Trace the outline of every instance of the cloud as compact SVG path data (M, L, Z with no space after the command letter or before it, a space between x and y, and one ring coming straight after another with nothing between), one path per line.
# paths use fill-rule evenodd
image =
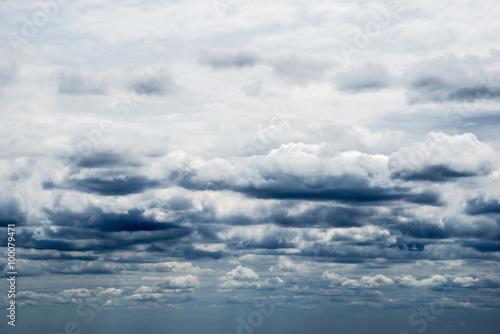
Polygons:
M180 186L193 190L230 190L242 193L247 196L263 199L320 201L334 201L351 203L358 202L363 203L404 200L411 202L439 205L439 198L433 193L412 193L407 189L399 187L387 187L388 172L387 167L387 157L382 155L372 155L354 151L330 155L325 146L290 143L271 151L267 155L236 159L222 163L217 159L206 161L186 159L179 161L170 174L169 179Z
M215 48L202 48L199 57L199 63L210 66L215 69L235 68L250 67L255 65L260 62L260 58L255 52L250 49L237 49Z
M404 234L416 238L440 239L444 239L450 237L450 231L445 230L440 224L436 223L417 221L419 220L414 220L409 222L398 225L397 229L401 231Z
M61 226L71 226L75 228L82 227L89 229L97 229L103 232L132 231L152 231L165 230L178 227L177 225L166 222L157 221L145 216L143 210L135 209L129 210L125 213L106 213L98 208L90 208L81 213L71 212L67 212L49 211L51 221L54 225Z
M323 57L297 54L298 53L279 53L272 55L263 56L254 50L249 48L236 48L232 49L228 48L209 47L205 47L201 49L198 59L199 63L212 67L214 69L223 69L252 67L260 64L272 68L274 73L279 77L287 79L294 83L307 83L313 81L320 81L325 78L327 71L336 63Z
M324 281L325 280L331 281L331 286L339 286L344 282L348 280L348 278L342 277L338 274L334 272L332 272L324 271L321 277Z
M73 94L77 95L82 94L96 94L101 95L106 93L106 86L102 78L92 73L85 73L77 69L61 68L55 72L55 76L57 84L57 88L60 93L67 94Z
M248 268L238 265L237 267L228 272L222 277L220 279L222 282L219 287L221 289L230 289L228 290L237 289L261 289L263 282L257 281L259 277L252 269Z
M0 46L4 61L0 63L0 98L3 112L0 127L0 230L15 222L19 272L25 279L17 301L27 317L18 323L20 333L57 332L71 319L95 333L104 324L113 331L159 332L168 324L170 332L238 332L239 314L250 326L274 294L275 313L258 330L276 333L326 332L333 314L362 314L380 320L374 327L341 315L335 319L338 331L396 333L420 329L408 327L408 316L446 295L446 324L465 322L457 332L496 332L493 310L500 308L498 266L500 252L498 103L500 56L496 31L497 19L488 3L462 1L445 3L427 0L399 4L314 1L224 1L225 15L220 19L210 1L138 1L104 2L74 1L70 7L61 6L48 25L37 27L23 21L50 15L46 1L10 1L1 18L13 18L1 27L8 39L33 27L39 30L12 54L8 42ZM90 326L74 309L95 310L93 306L105 308ZM342 45L354 47L349 66L343 67ZM429 331L455 330L436 318ZM111 120L112 130L100 132L104 120ZM5 280L8 258L0 257ZM109 297L93 305L101 293ZM192 44L207 46L193 52Z
M349 279L345 281L341 284L342 287L355 288L371 288L383 286L390 285L394 284L394 281L390 278L380 274L375 276L364 276L358 280L354 279Z
M158 285L162 287L162 288L171 289L183 289L194 288L199 287L199 281L197 277L192 275L185 275L187 276L167 277L163 278L160 284Z
M470 133L452 136L438 132L430 132L425 138L423 142L416 143L409 147L403 147L397 152L390 155L388 165L393 177L406 180L425 181L444 181L462 177L488 174L494 169L496 164L494 151L486 144L478 140L474 134Z
M257 274L252 270L249 268L244 267L240 265L237 266L237 267L226 273L224 277L222 278L225 280L252 280L257 279L259 278Z
M0 197L0 227L6 227L10 224L18 225L22 225L26 220L26 213L22 209L17 201L12 199L8 200L2 199Z
M494 214L500 214L500 204L498 200L493 198L486 201L483 197L477 197L468 200L466 207L465 212L470 215Z
M382 89L388 87L391 83L392 79L385 66L377 63L368 63L361 66L338 72L335 77L336 88L341 91L351 92L354 93Z
M415 65L407 75L408 85L407 98L410 103L433 101L437 102L450 101L473 101L483 99L496 99L500 97L500 87L496 81L492 79L492 73L488 71L485 67L487 60L476 57L460 58L453 56L445 56L424 61Z
M0 87L6 85L14 80L15 75L17 71L17 67L14 62L11 62L0 59Z
M273 265L269 267L269 271L272 272L301 272L301 273L305 272L306 268L307 267L303 264L298 263L300 264L295 263L287 257L281 256L280 255L277 265Z
M115 176L106 176L98 178L86 178L73 181L71 185L68 185L70 188L84 192L95 193L106 196L126 195L143 192L147 189L156 187L159 185L159 181L150 180L142 176L138 176L119 175Z
M282 54L267 58L266 64L270 65L273 69L275 74L279 76L287 79L294 83L306 83L320 81L326 77L327 71L336 63L328 59L321 57L308 55L306 56L298 54Z
M158 64L154 65L146 66L145 69L138 70L136 69L133 74L129 74L128 80L130 83L129 88L139 94L152 95L172 95L180 91L180 88L173 77L173 76L168 70L166 66L162 64Z

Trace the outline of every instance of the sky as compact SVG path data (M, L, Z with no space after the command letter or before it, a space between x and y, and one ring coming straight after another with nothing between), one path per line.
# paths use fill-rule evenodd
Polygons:
M498 333L500 326L500 81L499 6L497 1L384 1L200 0L184 1L8 0L0 2L0 186L0 223L2 254L7 254L7 225L16 224L16 328L7 324L7 255L0 257L2 333L54 333L291 334L356 333L365 334Z

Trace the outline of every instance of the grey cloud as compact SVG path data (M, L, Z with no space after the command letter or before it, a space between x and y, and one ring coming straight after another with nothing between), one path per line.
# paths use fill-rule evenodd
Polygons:
M68 212L48 211L50 220L54 225L61 226L70 226L74 228L84 227L90 229L96 229L102 232L112 232L127 231L131 232L138 231L153 231L166 230L179 227L178 225L166 222L160 222L144 217L144 210L132 209L125 213L106 213L98 208L89 208L84 212L80 213L72 212Z
M18 233L19 242L26 248L66 251L91 251L95 250L108 251L119 249L133 249L139 245L150 245L157 242L168 247L173 247L178 239L188 236L192 231L175 223L159 221L145 217L143 210L130 210L126 213L104 213L101 209L89 207L85 212L78 212L45 210L54 229L50 228L45 229L43 234L37 234L30 230L24 230ZM123 235L128 235L124 239Z
M500 97L500 88L497 81L492 80L492 76L485 67L486 61L478 57L460 58L452 56L448 56L424 61L418 64L411 69L407 75L408 86L407 97L410 103L433 101L437 102L448 101L474 101L480 99L495 99Z
M17 66L12 62L7 61L0 59L0 87L12 82L17 71Z
M329 60L318 57L293 54L289 54L287 55L280 55L269 58L266 63L271 66L276 74L280 76L288 79L295 83L308 83L312 81L318 81L324 79L328 70L336 64Z
M88 168L97 168L119 166L130 165L134 166L138 166L139 164L135 162L128 160L124 155L113 152L107 151L109 152L95 152L91 155L86 155L81 157L77 162L77 167Z
M219 48L203 48L200 53L199 58L199 63L210 66L215 69L238 68L251 67L260 64L269 66L273 69L274 73L295 83L306 83L323 79L326 73L335 63L330 60L314 56L294 54L278 54L264 57L260 55L254 50L241 48L237 49Z
M367 64L347 70L338 72L335 78L336 88L339 90L353 93L381 89L388 87L393 79L387 70L386 67L381 64L375 63L367 63Z
M130 88L139 94L154 95L172 95L178 92L180 88L171 74L164 65L158 64L157 65L147 66L139 71L135 71L129 80L131 81Z
M469 101L474 101L478 99L493 99L500 98L500 89L493 88L483 85L484 86L479 86L468 88L461 88L451 93L446 97L450 100Z
M397 229L403 233L412 237L417 238L440 239L444 239L450 237L449 232L445 230L437 224L427 222L417 221L412 221L407 223L398 225Z
M234 68L250 67L258 64L261 60L259 56L253 51L249 49L236 49L214 48L203 48L200 53L199 58L199 62L206 65L210 66L215 69Z
M160 182L154 180L150 180L146 177L140 176L116 175L118 176L97 178L93 177L77 180L71 183L70 188L85 192L96 193L105 196L115 196L132 194L136 193L140 193L148 189L158 187Z
M103 79L92 73L85 74L78 70L74 69L63 68L55 72L55 76L57 83L57 87L59 92L65 94L97 94L101 95L106 93L106 87L104 83Z
M467 201L467 205L465 211L467 214L471 215L494 214L500 214L500 202L496 199L492 199L486 200L481 197L477 197L479 198L474 198Z
M22 209L17 201L13 200L7 200L0 203L0 227L7 227L10 223L18 226L23 224L27 219L26 214Z

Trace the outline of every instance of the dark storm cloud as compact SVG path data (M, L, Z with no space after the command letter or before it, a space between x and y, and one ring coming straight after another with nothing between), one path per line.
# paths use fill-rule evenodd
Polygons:
M461 244L466 247L470 247L482 253L493 253L500 252L500 242L486 241L465 241Z
M81 180L73 181L70 186L71 189L90 193L94 193L105 196L120 196L143 192L148 189L157 187L161 184L158 181L152 180L142 176L116 176L111 178L99 178L95 177L87 178Z
M83 75L79 70L73 69L62 68L56 72L55 76L57 83L57 87L59 92L65 94L104 94L106 91L105 85L102 81L102 79L93 74L89 74Z
M387 201L408 200L419 199L401 189L375 187L331 188L326 187L310 188L294 187L294 184L287 188L283 185L278 185L275 187L250 187L237 190L249 196L264 199L297 200L322 201L334 201L350 203L365 203Z
M402 200L419 204L440 205L440 200L438 194L427 192L418 194L412 193L407 188L389 188L370 186L369 180L358 175L346 174L338 176L331 175L325 176L316 176L315 179L310 180L301 175L295 175L278 171L268 172L261 172L260 177L267 181L255 182L250 186L233 185L229 180L200 180L197 170L175 170L170 173L169 179L180 186L192 190L230 190L242 193L248 196L263 199L296 200L323 201L336 201L348 203L364 203Z
M199 57L199 62L205 65L211 66L211 67L216 69L233 68L239 68L249 66L253 66L260 62L260 57L254 52L250 50L242 49L235 49L213 48L205 48L201 50Z
M79 227L98 230L102 232L114 232L127 231L131 232L140 231L151 231L166 230L179 227L178 225L164 222L158 222L144 217L144 210L132 209L125 213L105 213L99 208L89 208L81 213L67 211L63 212L55 211L48 211L49 218L54 225L59 226L69 226L75 229Z
M449 233L438 225L426 222L420 221L412 221L407 223L398 225L396 228L404 234L415 238L438 239L444 239L449 237Z
M436 165L434 166L428 166L420 170L416 171L410 171L394 172L392 175L393 178L398 178L403 179L409 181L428 181L439 182L451 180L455 178L466 177L470 177L478 174L471 172L462 172L454 170L444 165Z
M179 227L165 230L128 232L127 237L123 238L124 234L115 234L102 232L97 230L95 231L72 229L74 237L68 239L67 234L71 232L70 228L63 230L60 235L56 232L51 233L50 238L39 238L33 231L24 231L18 232L18 238L23 248L27 248L66 251L111 251L121 249L135 249L137 245L145 244L147 245L156 242L160 242L170 247L176 243L178 239L188 236L192 231L186 228Z
M77 161L77 167L88 168L97 168L118 166L122 166L127 163L124 159L123 155L112 153L114 152L96 152L91 155L80 156L82 157Z
M187 236L192 232L190 228L182 227L175 223L161 222L146 218L143 210L132 209L125 213L105 213L99 208L90 208L82 212L58 211L46 210L48 217L55 229L47 228L42 236L29 229L18 233L19 242L26 248L45 249L52 249L62 251L74 251L107 250L133 248L138 245L159 242L169 247L179 239Z
M64 252L50 251L44 252L38 251L34 253L23 252L22 258L28 260L39 260L43 261L48 260L67 260L90 261L94 261L100 258L96 255L83 255L76 253L75 255L71 252Z
M495 214L500 214L500 202L496 199L492 199L486 200L481 197L477 197L467 201L467 205L465 211L469 215Z
M0 227L6 227L10 224L18 225L22 225L26 220L26 214L22 210L18 202L14 200L9 200L4 202L0 202Z

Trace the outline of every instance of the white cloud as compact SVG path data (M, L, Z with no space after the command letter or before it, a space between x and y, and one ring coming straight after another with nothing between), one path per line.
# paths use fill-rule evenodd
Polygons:
M220 279L227 280L251 280L258 279L259 277L252 269L244 267L240 265L237 266L237 267L226 273L224 277Z
M424 141L416 143L409 147L403 147L397 152L390 155L389 160L389 168L395 176L406 178L425 179L440 179L440 178L487 174L494 169L496 161L495 154L491 147L477 139L475 135L471 133L467 133L460 135L449 135L439 132L431 132L425 137Z

